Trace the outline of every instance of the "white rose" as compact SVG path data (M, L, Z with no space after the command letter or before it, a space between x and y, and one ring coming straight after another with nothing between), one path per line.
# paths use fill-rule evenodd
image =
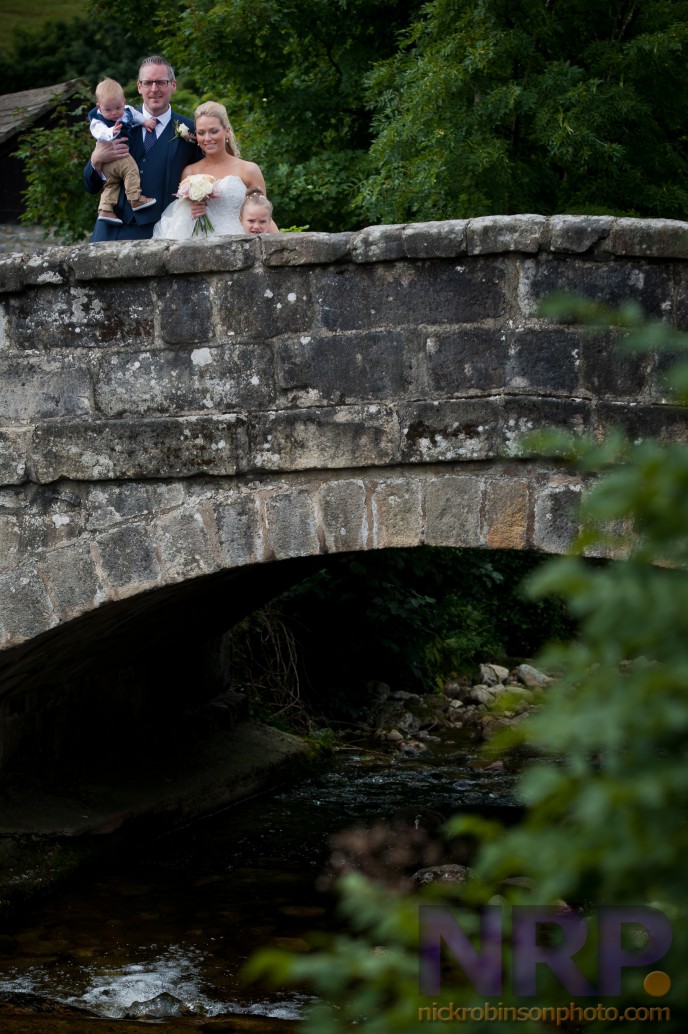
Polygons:
M184 139L188 138L190 134L190 128L185 124L179 124L179 136Z
M200 174L189 177L189 199L196 202L204 201L211 193L213 188L213 179Z

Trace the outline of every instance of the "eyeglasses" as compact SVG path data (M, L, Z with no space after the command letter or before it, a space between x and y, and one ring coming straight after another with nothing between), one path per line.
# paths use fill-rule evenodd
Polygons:
M144 88L151 88L156 85L158 88L162 88L166 87L175 80L167 79L163 80L159 79L160 80L147 80L139 81L139 85L140 85Z

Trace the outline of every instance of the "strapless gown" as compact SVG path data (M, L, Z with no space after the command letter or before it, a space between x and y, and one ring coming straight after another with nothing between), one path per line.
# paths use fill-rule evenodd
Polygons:
M238 176L226 176L216 181L215 188L219 196L207 200L207 215L214 228L214 235L245 234L239 219L239 212L246 195L246 185ZM159 221L153 227L153 239L185 240L191 238L195 221L191 215L191 204L188 199L178 198L165 209ZM204 236L201 232L200 239Z

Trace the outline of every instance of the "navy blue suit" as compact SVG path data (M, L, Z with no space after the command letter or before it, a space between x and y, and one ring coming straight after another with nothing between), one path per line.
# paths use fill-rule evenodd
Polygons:
M115 213L124 221L122 225L113 224L103 220L97 220L92 237L93 242L152 238L154 224L159 220L163 211L174 199L184 167L202 159L203 155L197 145L175 138L174 127L175 122L186 124L193 132L194 126L193 121L172 111L170 120L152 148L146 154L143 142L143 130L139 127L131 127L129 139L129 149L140 170L142 193L149 197L156 197L155 205L136 213L132 210L122 187ZM89 192L95 194L101 191L103 184L102 178L89 162L84 169L84 185Z

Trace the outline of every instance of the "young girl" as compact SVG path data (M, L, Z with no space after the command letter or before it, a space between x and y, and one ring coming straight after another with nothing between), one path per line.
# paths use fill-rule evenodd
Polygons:
M239 216L244 232L248 234L259 234L270 232L273 208L272 204L265 195L255 189L248 192L239 212Z

